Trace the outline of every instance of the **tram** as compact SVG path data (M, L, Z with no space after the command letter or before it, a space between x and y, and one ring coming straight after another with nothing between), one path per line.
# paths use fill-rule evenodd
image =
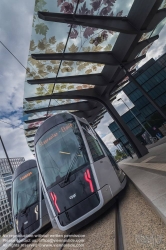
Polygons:
M126 177L124 173L117 165L107 147L85 119L79 118L68 112L55 115L47 119L38 129L35 136L35 150L39 172L46 197L46 204L49 210L50 219L54 228L58 228L63 231L72 232L80 228L98 216L106 205L110 206L111 202L124 188L126 184Z
M35 160L28 160L23 163L17 167L13 175L12 184L12 190L11 194L12 202L12 211L13 221L17 242L20 243L24 241L28 238L35 234L39 234L45 227L49 226L50 221L49 217L45 203L44 197L39 177L37 166Z

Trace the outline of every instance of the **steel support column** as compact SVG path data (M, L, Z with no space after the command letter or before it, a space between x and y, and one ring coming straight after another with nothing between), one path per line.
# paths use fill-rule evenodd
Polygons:
M143 145L140 142L135 136L123 120L116 110L110 102L109 99L103 98L102 103L104 105L108 112L118 125L124 134L128 139L136 153L139 159L140 158L142 157L148 153L148 149Z

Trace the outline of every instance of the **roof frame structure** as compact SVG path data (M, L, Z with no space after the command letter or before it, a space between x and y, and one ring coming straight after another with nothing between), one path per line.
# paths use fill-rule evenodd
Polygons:
M38 12L39 18L47 21L72 24L100 28L120 32L117 40L111 52L93 52L41 54L32 54L32 58L38 60L59 60L92 62L95 63L106 64L100 74L83 75L75 76L48 78L27 80L27 82L32 85L37 84L46 84L52 83L54 84L63 82L68 84L69 83L95 85L94 89L86 89L57 93L53 93L50 95L29 97L25 98L27 102L46 100L63 99L83 99L92 102L97 102L100 107L101 103L107 110L128 138L139 157L145 155L147 151L136 139L110 103L110 99L111 93L116 91L119 87L119 84L127 74L131 79L133 71L133 66L146 56L142 54L140 54L142 50L158 39L158 35L153 37L153 36L141 42L140 40L143 34L153 30L166 16L166 9L158 10L163 0L135 0L133 5L127 17L90 16L90 15L83 16L75 14L64 14L45 12ZM73 105L76 114L83 115L92 121L95 127L100 122L102 115L102 108L99 108L99 113L94 114L94 110L89 106L89 110L85 110L77 109L78 103ZM42 111L42 107L41 109L34 109L34 111L38 112ZM49 106L47 109L48 114L49 109L54 107ZM88 112L92 112L92 116L89 116ZM29 110L28 112L33 112L33 110ZM60 104L59 109L61 109Z

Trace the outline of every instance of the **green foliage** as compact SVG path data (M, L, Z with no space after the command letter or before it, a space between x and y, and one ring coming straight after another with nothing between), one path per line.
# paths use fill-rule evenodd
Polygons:
M72 61L63 61L62 65L65 66L72 66L74 62Z
M89 74L92 73L92 69L89 69L85 71L85 74Z
M73 90L74 89L74 85L69 85L67 89L69 90Z
M73 71L73 67L65 67L61 69L61 71L62 73L67 72L72 72Z
M46 36L46 34L49 29L50 28L46 27L48 26L43 23L39 24L38 23L35 27L35 30L37 34L40 34Z
M35 50L37 46L35 44L34 40L31 40L30 43L30 50L33 51Z
M104 51L111 51L112 50L112 46L113 45L109 44L104 48Z
M43 0L36 0L35 3L35 12L42 11L44 11L43 8L46 4L47 3Z
M48 72L53 72L53 70L52 66L48 65L46 67Z
M46 41L45 37L44 39L40 40L39 39L38 46L37 45L38 49L43 50L45 50L46 45L45 47Z
M74 53L78 51L78 47L73 43L69 48L69 51Z
M56 49L57 52L62 53L64 49L65 46L63 42L61 42L57 44Z
M49 38L49 43L54 44L56 43L56 39L54 35L53 37Z
M116 161L119 161L123 159L126 155L125 153L119 150L116 150L116 154L114 158L115 158Z

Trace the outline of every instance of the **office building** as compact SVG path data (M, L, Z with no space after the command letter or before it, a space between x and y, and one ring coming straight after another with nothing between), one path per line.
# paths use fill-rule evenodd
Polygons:
M1 158L0 161L0 235L2 235L4 230L10 225L11 225L12 218L11 211L11 207L10 207L7 195L7 189L8 191L11 187L12 176L8 161L6 158ZM22 157L18 158L10 158L10 160L13 170L15 170L19 165L25 161L26 160Z
M144 65L133 75L142 87L151 97L166 114L166 53L157 60L152 59ZM134 108L131 109L140 121L144 124L148 131L154 135L153 127L160 128L165 121L159 113L155 109L152 105L137 87L134 83L130 82L122 89L124 92L132 102L134 104ZM122 118L136 136L141 140L141 135L143 131L142 127L134 117L130 111L129 111L122 115ZM109 126L109 128L116 138L117 139L121 139L122 143L128 144L128 140L120 129L116 122L112 122Z

